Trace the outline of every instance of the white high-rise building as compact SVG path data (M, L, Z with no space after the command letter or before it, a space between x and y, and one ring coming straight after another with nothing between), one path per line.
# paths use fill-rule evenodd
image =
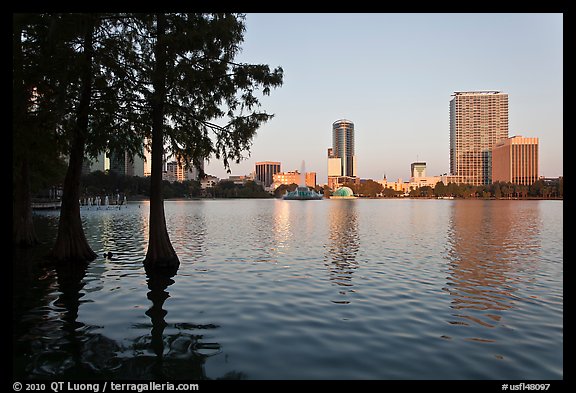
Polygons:
M508 137L508 94L497 91L470 91L466 92L454 92L450 104L450 173L460 178L460 182L475 185L487 185L492 183L491 152L498 142Z

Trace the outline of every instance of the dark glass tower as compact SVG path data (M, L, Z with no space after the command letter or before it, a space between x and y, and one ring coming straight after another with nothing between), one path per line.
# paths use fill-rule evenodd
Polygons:
M332 126L333 130L333 140L332 153L333 157L340 158L341 171L340 176L356 177L356 172L354 144L354 123L348 120L342 119L334 122Z

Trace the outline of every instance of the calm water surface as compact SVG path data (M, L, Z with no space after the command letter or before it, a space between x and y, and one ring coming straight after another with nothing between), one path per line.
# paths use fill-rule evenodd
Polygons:
M130 203L120 209L81 208L85 231L91 246L100 256L85 268L68 269L41 267L40 262L55 238L59 212L36 213L37 232L47 245L14 255L13 298L13 376L17 378L245 379L563 379L563 201L361 200L288 201L276 200L165 201L167 228L182 265L174 277L147 277L142 264L147 248L148 202ZM114 254L111 260L101 256L110 250Z

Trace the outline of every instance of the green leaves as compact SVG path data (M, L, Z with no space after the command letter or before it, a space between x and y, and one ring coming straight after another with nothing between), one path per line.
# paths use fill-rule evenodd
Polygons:
M283 70L279 67L272 71L268 65L239 64L233 61L239 51L245 29L243 16L235 14L164 14L165 23L164 50L165 64L164 133L173 152L185 163L199 162L212 156L223 160L224 166L228 169L231 161L238 162L249 149L257 129L273 117L259 110L260 104L257 93L260 89L263 95L270 93L271 89L282 85ZM148 34L135 35L135 46L141 48L142 66L137 65L134 71L138 76L143 97L150 88L151 72L157 65L157 54L153 52L154 45L148 41L158 32L147 15L135 15L135 24L140 32L147 30Z
M14 14L14 37L20 37L20 56L15 57L14 67L18 67L18 99L13 100L22 107L32 100L32 87L36 92L34 112L24 120L22 109L18 109L17 125L14 129L16 147L50 134L54 145L42 147L52 151L68 152L80 96L83 44L87 17L94 21L92 79L86 154L93 157L106 150L126 150L136 155L142 153L143 139L151 136L153 84L153 75L158 59L154 51L158 32L156 15L127 13L93 14ZM222 159L226 168L233 162L238 162L248 153L257 130L273 117L261 109L261 98L282 85L283 71L281 67L272 68L265 64L242 64L233 61L241 49L245 27L245 15L230 13L205 14L199 13L162 13L165 21L163 44L165 56L165 92L162 97L164 108L164 135L173 152L186 163L198 163L211 157Z

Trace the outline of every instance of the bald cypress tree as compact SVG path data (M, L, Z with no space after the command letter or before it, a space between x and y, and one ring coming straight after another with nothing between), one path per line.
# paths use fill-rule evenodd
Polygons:
M118 15L112 14L32 14L15 17L14 41L14 86L23 88L14 90L14 122L15 148L14 173L19 167L24 174L26 157L33 156L37 159L46 151L67 156L68 165L63 185L63 192L57 238L50 255L56 261L90 261L96 257L85 236L81 221L79 199L82 164L87 157L94 157L106 150L127 151L132 154L142 154L141 133L134 131L139 122L133 106L139 104L132 99L132 79L128 77L123 59L133 50L132 44L124 33ZM17 190L27 190L21 176L15 179L14 206L18 205ZM14 209L16 222L27 222L24 209ZM25 108L35 108L27 114Z
M90 261L96 256L88 244L82 227L79 205L81 166L86 156L95 156L103 150L127 151L131 154L142 154L142 141L152 140L152 166L150 208L149 243L144 265L148 268L178 268L179 260L170 242L166 225L162 195L162 159L165 145L185 167L199 166L203 160L211 158L221 159L228 170L231 162L239 162L248 151L258 128L274 116L261 110L257 92L267 95L271 89L282 85L283 72L280 66L272 70L266 64L247 64L235 62L245 31L244 16L239 14L158 13L150 14L38 14L36 19L27 21L25 26L38 40L28 39L25 44L38 43L33 51L38 70L34 84L38 87L37 103L42 125L39 129L54 136L56 150L64 152L68 157L68 168L65 179L58 235L50 256L59 261ZM26 100L14 93L14 115L24 113L22 108ZM16 80L20 58L14 56L15 86L21 86ZM19 47L15 31L14 48ZM20 120L15 128L24 129ZM25 163L26 152L19 162Z
M61 80L60 87L69 85L61 76L69 74L66 67L59 67L54 61L55 28L59 21L55 15L45 14L13 14L13 187L13 242L21 246L31 246L38 243L33 224L31 202L31 184L35 178L36 185L50 179L54 179L55 169L59 167L59 155L64 145L58 142L59 138L56 131L56 123L60 122L64 100L56 79ZM62 54L62 58L70 59L69 53Z
M81 24L78 29L81 40L81 51L78 58L79 92L75 121L71 128L68 170L64 182L57 239L50 255L58 261L76 260L81 261L90 261L95 259L96 255L87 242L82 225L80 214L80 181L86 142L88 135L88 129L90 106L92 95L93 62L94 50L93 44L96 19L95 15L83 15Z
M149 242L144 264L147 269L178 268L179 260L171 244L167 231L161 189L161 169L164 147L168 146L172 154L186 167L199 166L202 161L211 157L222 160L225 167L229 170L230 161L239 162L249 149L258 128L274 116L260 110L260 102L256 95L258 91L267 96L271 88L282 86L283 70L279 66L273 70L266 64L248 64L235 62L245 31L244 16L236 14L159 13L133 16L132 40L140 53L133 58L132 68L139 79L141 96L145 98L150 120L150 128L143 130L152 141L152 166L150 204Z

